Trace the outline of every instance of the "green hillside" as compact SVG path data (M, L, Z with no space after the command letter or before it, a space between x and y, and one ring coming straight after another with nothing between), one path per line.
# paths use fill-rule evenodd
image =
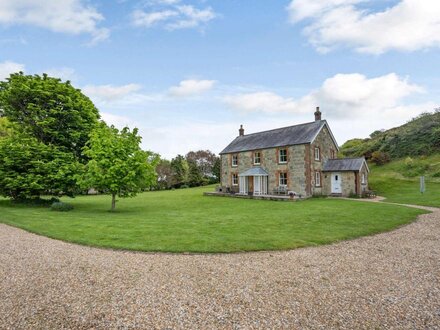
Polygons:
M391 159L397 159L409 156L429 156L440 152L440 110L438 109L433 113L425 113L415 118L402 126L383 131L376 131L371 134L370 138L362 139L353 139L346 142L341 148L341 153L347 157L353 157L364 156L369 160L374 152L381 152Z
M341 154L345 157L354 157L365 156L369 163L371 171L369 178L369 186L380 195L386 197L387 201L440 207L440 112L438 108L434 113L425 113L415 118L402 126L383 131L375 131L367 139L353 139L346 142L341 148ZM425 176L426 182L426 191L422 195L420 191L419 176Z
M430 155L432 156L408 157L392 161L389 163L381 166L370 164L370 168L369 185L378 195L386 197L389 202L413 204L440 207L440 154ZM426 189L423 195L420 191L419 177L423 175L426 179Z

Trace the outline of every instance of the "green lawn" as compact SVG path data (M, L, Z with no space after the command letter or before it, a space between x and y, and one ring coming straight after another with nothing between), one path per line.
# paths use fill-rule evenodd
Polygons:
M226 252L288 249L329 243L390 230L412 221L424 211L393 205L329 199L314 199L293 203L287 202L264 201L202 196L203 191L212 191L213 187L205 187L172 191L152 192L144 193L134 198L120 200L114 213L109 212L110 196L90 196L63 200L74 205L75 209L68 213L55 212L43 207L32 207L12 204L7 200L0 200L0 222L15 226L50 237L82 244L110 248L148 251L187 252Z
M437 177L440 166L440 155L431 155L433 156L422 158L414 158L414 163L416 168L413 174L405 165L405 159L397 160L382 166L370 166L371 171L369 179L370 187L378 193L376 194L386 197L386 201L398 203L404 203L429 206L440 207L440 177ZM420 175L425 175L426 190L424 194L420 194L420 185L419 181Z

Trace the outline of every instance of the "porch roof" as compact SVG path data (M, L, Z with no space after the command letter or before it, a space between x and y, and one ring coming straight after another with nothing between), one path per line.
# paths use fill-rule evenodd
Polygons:
M253 167L238 175L243 177L250 176L267 176L270 174L260 167Z

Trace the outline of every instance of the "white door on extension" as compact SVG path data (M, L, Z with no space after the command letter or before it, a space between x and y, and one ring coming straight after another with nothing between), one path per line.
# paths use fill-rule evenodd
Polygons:
M340 173L332 173L331 176L331 193L335 193L338 194L342 193L341 184L341 177Z

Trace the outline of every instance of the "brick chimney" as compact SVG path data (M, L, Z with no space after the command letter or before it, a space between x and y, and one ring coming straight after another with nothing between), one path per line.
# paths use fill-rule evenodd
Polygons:
M244 136L244 130L243 125L240 125L239 134L239 136Z
M316 106L316 110L314 114L315 116L315 121L320 121L321 119L321 113L318 106L317 108Z

